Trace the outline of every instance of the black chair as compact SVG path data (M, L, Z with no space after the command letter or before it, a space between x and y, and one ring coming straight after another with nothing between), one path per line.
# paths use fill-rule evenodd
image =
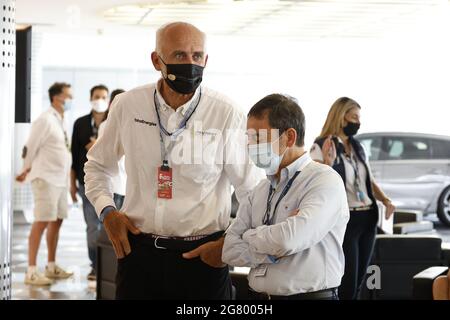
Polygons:
M433 300L433 283L436 278L443 275L447 274L449 268L444 266L435 266L422 271L413 277L413 299L418 300Z
M366 284L366 279L362 285L361 299L413 299L413 277L421 271L429 267L449 265L446 259L448 252L444 252L441 247L442 243L441 237L432 236L392 235L377 235L376 242L371 264L379 267L380 272L381 288L369 290Z

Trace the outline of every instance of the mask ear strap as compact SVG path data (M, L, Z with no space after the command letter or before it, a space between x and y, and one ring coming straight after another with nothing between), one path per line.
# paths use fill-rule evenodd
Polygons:
M163 71L163 69L161 69L161 73L162 73L164 79L167 79L168 78L167 71L167 65L160 55L158 53L158 57L160 60L164 65L166 70L165 70L166 72Z

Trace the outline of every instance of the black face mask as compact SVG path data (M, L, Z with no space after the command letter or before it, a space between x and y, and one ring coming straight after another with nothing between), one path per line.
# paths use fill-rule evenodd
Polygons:
M163 63L166 65L167 75L164 79L169 86L171 88L175 91L182 94L189 94L194 92L198 88L202 81L204 67L198 65L192 64L167 64L160 58Z
M348 123L343 129L344 134L349 137L352 136L356 135L360 127L360 123L348 122Z

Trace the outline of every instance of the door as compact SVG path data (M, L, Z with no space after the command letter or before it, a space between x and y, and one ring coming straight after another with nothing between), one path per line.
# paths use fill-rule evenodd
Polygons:
M438 165L431 158L431 143L430 139L422 137L406 136L389 136L384 138L383 145L384 152L382 154L384 165L383 176L380 184L384 192L393 199L395 205L399 208L426 211L432 200L437 190L441 188L442 183L436 174L440 170Z
M382 180L383 172L382 151L382 136L367 136L363 135L357 138L363 146L367 155L369 159L372 174L376 181Z

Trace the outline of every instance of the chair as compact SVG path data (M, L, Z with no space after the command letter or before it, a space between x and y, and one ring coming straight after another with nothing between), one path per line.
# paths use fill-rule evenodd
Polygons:
M369 290L364 280L361 298L374 300L383 299L387 300L392 299L413 299L413 277L421 271L427 268L435 266L447 266L449 261L445 261L445 255L441 247L442 241L439 237L435 236L389 235L377 235L376 242L371 264L379 267L380 273L381 288L377 289Z

